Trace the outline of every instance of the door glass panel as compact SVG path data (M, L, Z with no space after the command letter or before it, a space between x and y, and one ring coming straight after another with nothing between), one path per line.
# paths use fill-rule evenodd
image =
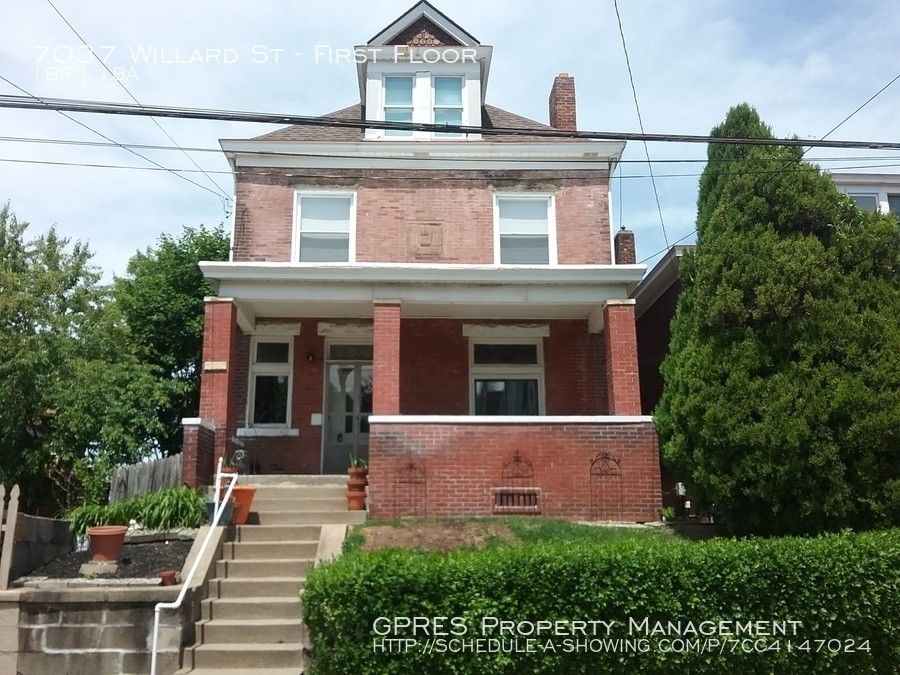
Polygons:
M364 414L372 412L372 399L373 387L372 366L364 365L360 367L360 401L359 412Z

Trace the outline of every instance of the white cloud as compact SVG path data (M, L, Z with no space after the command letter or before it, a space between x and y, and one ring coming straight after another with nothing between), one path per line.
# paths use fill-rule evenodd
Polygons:
M721 0L693 3L648 0L618 3L639 99L647 132L706 134L736 102L750 101L777 135L821 136L898 73L900 17L891 0L738 3ZM363 43L411 5L413 0L389 0L364 6L356 0L335 0L328 3L248 0L135 3L54 1L62 13L114 68L130 76L124 83L142 103L316 115L355 103L357 92L355 66L315 60L315 45L344 48ZM638 126L614 9L611 0L445 1L435 5L495 50L487 102L542 121L547 120L547 96L554 75L564 70L576 76L579 127L591 131L636 131ZM29 165L0 162L0 197L38 232L56 223L64 235L88 240L106 274L123 273L130 254L153 243L161 232L176 232L184 225L219 223L224 216L219 198L164 172ZM40 96L128 102L128 96L97 63L82 64L80 42L46 2L11 2L0 5L0 22L9 27L0 46L0 75ZM661 204L671 242L693 230L697 176L669 178L668 173L698 174L701 164L655 164ZM649 179L624 179L622 223L636 231L638 256L645 257L665 246ZM0 141L0 158L150 166L124 150L13 143ZM839 130L835 138L894 140L900 137L898 82ZM4 137L100 139L56 113L0 110ZM269 129L260 125L160 120L168 132L183 146L218 148L217 138L252 137ZM77 118L121 142L167 145L171 143L148 119L77 114ZM649 150L654 159L703 158L705 147L654 143ZM146 155L169 167L195 168L178 152L146 151ZM227 171L227 161L218 153L193 153L194 160L209 170ZM813 151L810 157L893 157L900 153ZM645 151L640 143L630 143L624 159L641 160ZM202 63L173 63L176 49L182 61L201 49ZM624 175L647 174L646 164L626 164ZM220 50L221 58L237 56L234 63L218 63L208 50ZM230 194L233 185L226 174L214 178ZM213 189L201 174L190 174L191 179ZM854 162L825 161L823 165L853 166ZM1 81L1 93L19 93ZM142 51L150 62L134 58Z

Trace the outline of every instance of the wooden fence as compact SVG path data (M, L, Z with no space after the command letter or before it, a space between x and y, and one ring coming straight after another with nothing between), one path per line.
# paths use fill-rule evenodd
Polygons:
M109 499L110 503L118 502L133 496L179 486L181 482L181 474L182 458L180 453L169 457L120 467L111 476Z

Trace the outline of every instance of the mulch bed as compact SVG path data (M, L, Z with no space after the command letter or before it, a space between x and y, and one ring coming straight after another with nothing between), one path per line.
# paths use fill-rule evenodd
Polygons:
M180 574L183 565L193 543L192 541L171 540L173 541L126 544L116 573L103 578L157 578L160 572L166 570L174 570ZM79 570L82 564L91 561L91 551L74 551L58 557L46 565L31 572L28 576L64 579L81 578Z

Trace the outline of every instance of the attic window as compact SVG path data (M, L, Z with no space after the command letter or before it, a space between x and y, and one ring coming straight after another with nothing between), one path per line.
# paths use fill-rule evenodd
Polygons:
M413 76L390 76L384 78L384 121L401 122L411 123L413 119ZM384 136L412 136L412 130L402 130L388 129L384 131Z

